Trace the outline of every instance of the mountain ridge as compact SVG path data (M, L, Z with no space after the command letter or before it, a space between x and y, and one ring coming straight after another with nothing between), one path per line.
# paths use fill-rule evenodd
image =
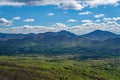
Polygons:
M63 35L67 36L71 37L70 36L72 37L76 37L80 36L78 37L86 38L92 40L96 40L101 41L111 38L115 38L120 37L120 35L118 35L114 33L108 31L96 30L83 35L78 35L68 31L62 30L63 31L55 32L49 32L34 34L35 33L24 34L20 34L6 33L0 33L0 40L2 40L15 39L19 38L17 39L22 38L34 36L42 36L46 35L47 36L52 35L56 36L54 35L58 36L56 35Z
M89 33L82 35L82 37L87 38L93 40L103 41L107 39L120 37L120 35L118 35L114 33L107 31L100 30L96 30L94 31L93 31Z

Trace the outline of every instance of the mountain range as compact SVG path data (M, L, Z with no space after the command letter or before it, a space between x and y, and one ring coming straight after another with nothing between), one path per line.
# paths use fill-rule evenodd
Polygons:
M30 33L32 34L10 34L0 33L0 54L28 54L32 53L41 54L53 55L62 54L78 54L97 57L100 56L120 56L120 36L111 32L99 30L96 30L90 33L84 35L80 35L80 36L67 31L63 31L65 30L58 32L49 32L36 34Z
M82 35L77 35L68 31L63 30L59 32L49 32L36 34L32 33L28 34L14 34L4 33L0 33L0 41L3 40L16 39L20 39L32 36L39 36L39 35L43 36L41 35L45 36L49 35L47 36L52 35L61 35L74 36L74 37L77 36L84 38L90 39L91 40L95 40L102 41L107 39L120 37L120 35L118 35L108 31L96 30L92 32Z

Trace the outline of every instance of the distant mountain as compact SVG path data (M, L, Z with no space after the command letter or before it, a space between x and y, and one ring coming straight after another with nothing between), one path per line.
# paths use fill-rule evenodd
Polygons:
M117 35L110 32L98 30L97 30L93 32L86 35L90 36L92 37L88 38L84 34L83 36L79 36L67 31L54 32L50 32L35 34L26 34L28 35L20 34L10 34L13 38L11 39L7 36L6 38L9 40L1 40L0 43L0 54L14 54L12 53L19 54L23 53L27 54L34 53L41 54L45 54L50 55L50 54L54 55L59 54L67 54L65 53L79 54L91 56L108 56L106 55L113 56L120 56L120 39ZM1 36L1 38L5 38L3 37L5 36ZM105 41L102 41L103 40Z
M40 33L33 37L27 37L24 39L28 41L28 42L32 41L41 43L41 44L45 43L43 44L52 44L64 42L66 41L66 42L71 40L79 38L80 37L68 31L61 31L59 32L52 32Z
M56 54L61 53L59 54L66 53L71 53L72 47L78 47L76 46L82 47L90 45L88 46L90 46L92 42L91 40L88 40L80 37L70 32L66 31L61 31L59 32L49 32L37 34L34 36L28 36L24 38L10 39L6 41L0 41L0 54L5 53L3 54L8 53L48 53L46 54L50 53L54 53ZM72 52L73 54L74 52L74 51Z
M78 36L76 35L75 34L68 31L63 30L59 32L56 34L60 35L73 36Z
M78 36L76 35L75 34L68 31L62 30L63 31L56 32L52 32L40 33L37 35L44 35L44 36L48 35L52 35L56 36L60 35L71 36Z
M113 49L120 49L120 44L119 46L120 42L120 37L116 38L113 38L105 40L102 42L102 45L107 48ZM119 51L120 50L118 50L118 51Z
M0 41L3 40L1 41L12 39L20 39L24 38L28 36L34 36L35 34L34 33L26 34L14 34L4 33L0 33Z
M120 36L115 34L111 32L99 30L96 30L87 34L79 36L75 34L68 31L63 30L59 32L49 32L36 34L32 33L28 34L12 34L4 33L0 33L0 41L3 40L3 41L6 40L13 39L17 39L30 38L28 39L32 38L30 39L34 38L38 39L36 38L43 38L44 37L46 39L52 37L52 36L55 37L63 38L63 40L65 36L68 37L79 37L86 38L92 40L96 40L101 41L111 38L115 38L120 37Z
M108 31L96 30L94 31L89 33L81 36L84 38L87 38L93 40L97 40L101 41L111 38L115 38L120 37L120 36Z

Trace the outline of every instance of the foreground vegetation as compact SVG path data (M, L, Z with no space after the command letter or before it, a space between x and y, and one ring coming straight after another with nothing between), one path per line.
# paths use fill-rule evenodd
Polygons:
M0 56L0 80L120 80L120 58L115 58L103 59L91 60L93 59L81 60L74 60L75 55L69 55L53 56L49 57L42 55L30 55L28 56L22 55L18 56Z

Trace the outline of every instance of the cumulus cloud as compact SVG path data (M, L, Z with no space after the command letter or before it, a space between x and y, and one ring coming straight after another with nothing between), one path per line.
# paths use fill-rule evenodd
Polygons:
M1 4L0 2L0 6L43 6L50 5L54 5L60 8L65 9L70 9L81 10L83 8L83 4L82 6L78 1L74 0L68 0L70 1L66 0L0 0Z
M89 7L94 7L102 5L119 5L120 1L120 0L0 0L0 6L43 6L50 5L54 5L60 8L65 9L70 9L81 10L86 7L91 6Z
M55 31L63 30L68 28L68 26L62 23L56 23L52 25L51 28L52 29Z
M113 19L111 18L103 18L103 21L108 22L106 21L111 21Z
M12 25L12 21L8 20L5 18L0 18L0 26L8 26Z
M77 22L79 21L74 19L70 19L66 22Z
M120 1L120 0L88 0L84 1L87 2L85 3L92 7L94 7L102 5L119 5Z
M88 11L84 12L79 13L79 15L85 15L92 14L92 12Z
M69 9L81 10L85 7L84 6L75 0L68 0L70 1L65 0L67 1L63 0L64 2L59 5L59 8L66 9L66 10Z
M26 19L22 22L34 22L36 20L32 19Z
M120 21L120 17L114 17L112 18L103 18L103 21L107 22L110 21Z
M105 16L104 14L98 14L93 17L97 18L101 18Z
M120 17L113 17L112 20L115 21L120 21Z
M91 23L93 21L88 19L87 20L83 20L80 22L87 23Z
M53 13L48 13L47 16L53 16L55 14Z
M81 25L71 27L70 29L69 27L69 31L73 32L80 35L85 34L98 29L101 30L109 31L117 34L120 34L120 24L119 24L115 22L111 22L103 23L105 22L100 23L96 23L92 22L90 23L85 23Z
M37 25L39 26L24 25L19 27L5 28L0 28L0 32L9 33L22 33L26 34L31 33L38 33L51 32L56 32L62 30L67 30L68 28L68 26L62 23L56 23L48 27L46 26L41 26Z
M101 22L101 21L102 20L99 19L95 20L96 23Z
M61 23L56 23L48 27L49 26L34 25L36 26L26 25L15 27L8 27L0 28L0 32L9 33L26 33L24 34L31 33L38 33L51 32L55 32L59 31L64 30L70 31L79 35L85 34L95 30L97 29L109 31L113 32L117 34L120 34L120 27L119 20L120 22L120 17L114 17L110 18L106 18L93 20L90 20L88 19L80 21L83 23L76 26L69 26L65 24ZM7 18L0 18L0 26L10 26L13 22L10 20L5 19Z
M9 0L0 0L0 6L22 6L27 5L23 2L15 1Z
M13 20L20 20L22 18L20 17L14 17Z
M76 34L80 35L88 33L97 29L109 31L113 32L117 34L120 34L120 24L114 21L104 22L99 23L95 23L93 20L92 22L88 22L75 26L69 26L62 23L56 23L48 27L46 26L36 26L26 25L18 27L6 28L0 28L0 32L9 33L26 33L24 34L31 33L37 33L52 32L56 32L61 30L65 30L70 31Z

